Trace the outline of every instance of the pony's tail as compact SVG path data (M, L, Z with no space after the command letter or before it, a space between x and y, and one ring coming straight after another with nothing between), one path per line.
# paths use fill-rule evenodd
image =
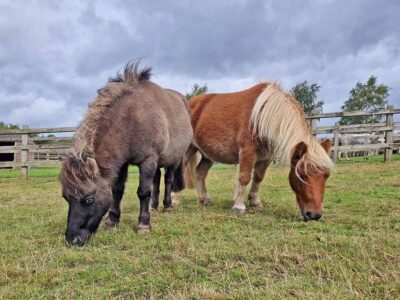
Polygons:
M195 147L191 146L187 152L185 156L185 161L184 176L187 188L192 189L197 187L197 181L196 168L201 158L201 154L199 152Z
M182 191L185 187L185 182L183 174L183 161L182 159L177 169L175 170L173 178L172 187L172 192L178 193L178 192Z

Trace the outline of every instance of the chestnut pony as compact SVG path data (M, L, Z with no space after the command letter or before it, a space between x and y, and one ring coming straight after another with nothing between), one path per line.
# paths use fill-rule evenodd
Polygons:
M310 132L304 113L298 102L292 95L285 92L277 85L272 83L262 83L243 91L223 94L207 94L196 96L189 101L191 112L191 117L194 134L193 143L187 153L185 179L187 183L195 182L198 190L198 200L201 204L208 205L212 202L207 193L205 181L208 172L214 162L220 162L226 164L239 164L237 187L234 196L233 210L241 213L245 212L244 194L247 186L251 182L248 197L249 205L255 207L261 206L258 192L267 168L273 160L290 165L289 182L294 192L304 220L319 220L322 216L325 184L333 164L329 156L331 144L329 140L325 140L320 144ZM201 159L198 163L197 151L201 152Z

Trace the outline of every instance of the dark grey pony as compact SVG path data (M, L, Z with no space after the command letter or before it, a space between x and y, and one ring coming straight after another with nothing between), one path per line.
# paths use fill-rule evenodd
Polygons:
M90 105L75 134L72 149L63 157L60 178L63 196L69 205L68 217L65 238L70 244L83 245L97 229L103 216L108 212L105 223L108 229L119 223L121 213L120 204L123 195L129 164L137 165L140 171L139 186L137 192L140 202L139 222L137 228L139 232L150 231L150 218L149 209L150 197L154 210L158 207L159 186L161 173L160 168L165 167L165 184L164 209L171 209L171 190L178 191L184 188L182 172L182 159L192 140L192 129L186 99L178 92L162 88L149 80L151 75L151 68L146 68L140 71L138 62L130 62L126 66L123 74L118 74L116 78L110 78L108 84L98 91L98 96Z

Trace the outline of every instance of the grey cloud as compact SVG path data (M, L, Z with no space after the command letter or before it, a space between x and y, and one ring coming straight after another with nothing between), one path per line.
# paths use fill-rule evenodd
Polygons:
M94 97L98 88L130 59L137 57L144 57L143 63L154 67L155 80L185 92L193 82L207 82L211 90L224 92L245 88L259 80L279 80L287 89L303 79L322 85L321 96L326 101L325 110L337 110L347 97L350 89L358 81L365 81L371 74L378 75L378 80L392 86L390 102L400 107L400 84L397 79L400 69L400 35L399 2L395 0L378 1L331 1L327 0L311 1L263 1L259 0L211 1L137 1L116 1L67 2L45 1L27 3L7 1L0 4L0 94L9 100L0 100L0 119L12 122L31 122L31 126L55 126L62 123L76 124L89 101ZM60 115L59 119L51 117L35 118L28 111L34 111L40 103L45 103ZM62 110L74 112L65 115Z

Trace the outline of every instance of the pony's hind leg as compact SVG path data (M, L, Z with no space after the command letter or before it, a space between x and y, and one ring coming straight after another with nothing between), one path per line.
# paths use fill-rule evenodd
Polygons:
M253 170L251 183L249 192L248 197L249 202L249 206L254 207L261 207L261 202L258 195L259 190L261 183L264 178L267 169L271 161L267 160L262 160L264 161L258 161L255 165Z
M173 180L174 172L177 168L177 166L170 166L166 168L166 169L164 177L165 187L163 204L164 206L164 211L168 211L172 209L172 202L171 198L172 184Z
M176 192L171 192L171 197L172 207L176 207L179 206L180 202L179 194Z
M256 161L256 153L254 148L250 147L240 149L239 160L238 185L234 197L234 202L232 210L239 213L244 213L246 208L244 202L244 195L246 188L250 181L251 177L252 170Z
M170 196L172 204L171 202L172 207L175 207L179 205L179 199L178 192L182 191L185 187L184 165L184 159L182 159L176 166L175 170L173 174L172 188Z
M153 186L151 196L151 209L153 210L157 210L158 208L159 202L160 184L161 174L161 170L158 168L153 179Z
M198 203L205 205L210 205L212 204L212 200L208 197L207 192L205 181L206 178L209 171L213 164L213 162L204 156L203 155L196 169L197 179Z
M146 160L141 163L139 167L139 186L137 192L137 194L140 200L140 209L138 226L137 227L138 233L142 233L150 231L150 218L149 207L153 182L153 180L158 168L157 163L157 158L154 156L149 156Z
M119 223L121 214L120 203L124 193L125 187L125 183L127 178L128 170L128 165L124 165L121 169L118 178L116 182L112 188L113 200L110 207L108 214L105 220L105 229L110 229L114 227Z

